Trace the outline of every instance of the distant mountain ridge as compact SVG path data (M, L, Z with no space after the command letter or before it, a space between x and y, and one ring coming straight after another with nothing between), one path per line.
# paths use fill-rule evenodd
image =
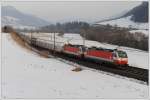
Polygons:
M122 17L124 17L132 15L131 20L135 22L143 23L148 22L148 2L143 2L141 5L137 6L131 10Z
M100 21L94 24L95 25L109 25L107 24L114 26L129 28L136 29L136 30L138 29L143 30L147 30L149 29L148 20L148 2L142 2L141 4L135 7L127 12L122 14L122 15L114 17L115 18L111 18L106 20Z
M2 12L1 11L2 19L2 26L7 25L11 25L16 27L19 26L27 26L36 27L48 25L51 23L47 21L35 16L29 14L23 13L19 11L15 8L11 6L2 6L1 10Z
M118 19L123 17L128 11L123 11L125 12L122 12L116 15L108 17L108 18L103 19L100 21L99 21L95 23L99 23L112 20Z
M139 23L144 23L148 22L148 2L144 1L146 2L144 2L141 4L126 12L124 12L118 15L118 16L107 18L109 19L105 19L98 22L96 23L99 23L107 21L114 20L126 17L131 16L132 16L131 19L131 21Z

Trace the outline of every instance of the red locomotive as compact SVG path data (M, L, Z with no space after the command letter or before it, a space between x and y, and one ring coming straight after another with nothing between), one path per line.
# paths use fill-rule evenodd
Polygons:
M64 47L63 52L67 54L73 55L79 57L83 59L88 59L93 60L97 62L107 62L117 65L127 65L128 63L128 58L126 52L122 51L123 50L111 49L100 48L94 47L88 48L82 45L75 45L67 44L69 45L64 45Z
M80 49L81 45L75 45L67 44L69 45L64 45L64 49L63 52L74 55L79 56L81 55L81 51L83 50Z

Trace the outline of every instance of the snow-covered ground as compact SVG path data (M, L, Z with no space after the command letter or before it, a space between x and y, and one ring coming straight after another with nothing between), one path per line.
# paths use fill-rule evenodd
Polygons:
M142 33L146 35L147 36L149 36L149 31L147 30L131 30L130 33Z
M16 18L11 16L4 16L2 20L4 23L7 22L8 22L9 25L10 23L13 24L17 25L17 21L18 21L20 20Z
M77 39L75 40L83 39L82 36L78 35L80 34L74 33L65 33L63 36L63 37L71 40L72 39Z
M75 67L62 62L61 62L54 58L42 58L38 56L34 53L26 50L17 45L11 38L9 34L2 34L2 91L3 89L2 94L3 98L148 98L148 86L143 84L137 83L137 82L122 78L118 78L112 75L113 76L97 71L95 71L88 69L83 70L79 72L76 72L70 71Z
M24 25L19 24L20 19L10 16L3 16L2 21L2 23L3 21L2 26L8 25L11 26L16 29L33 29L31 30L39 29L37 27ZM7 23L8 24L3 24L3 23Z
M149 24L147 23L136 23L130 20L131 16L127 16L129 17L126 17L118 19L107 21L101 22L96 24L108 25L106 24L114 25L112 26L116 25L120 27L124 27L129 28L129 27L143 30L148 29L149 29Z

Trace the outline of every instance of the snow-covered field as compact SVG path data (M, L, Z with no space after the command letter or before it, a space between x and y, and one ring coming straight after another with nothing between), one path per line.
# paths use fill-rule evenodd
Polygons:
M66 38L71 40L74 39L79 40L83 39L79 34L75 33L65 33L63 36L63 38Z
M131 28L135 28L138 30L132 30L129 32L134 33L139 32L145 34L147 37L149 33L148 28L149 30L149 24L147 23L138 23L131 21L130 17L131 19L131 16L129 16L127 17L121 18L113 20L101 22L96 24L107 25L108 24L114 26L116 25L120 27Z
M10 16L5 16L2 18L2 26L6 26L5 25L13 26L13 28L18 29L28 29L32 30L39 29L37 27L24 25L19 24L19 21L20 19ZM3 23L8 23L6 24L3 25Z
M131 16L127 16L129 17L126 17L114 20L106 21L98 23L96 24L100 24L105 25L109 24L114 26L115 25L122 27L123 27L130 28L128 27L140 29L142 30L149 29L149 24L147 23L137 23L130 20L131 18Z
M149 31L147 30L131 30L130 33L142 33L146 35L147 36L149 36Z
M34 53L26 50L17 45L11 38L9 34L2 34L2 91L3 89L2 94L3 98L148 98L148 86L143 84L137 83L136 81L132 81L128 79L120 78L102 73L102 72L95 71L88 69L83 69L85 70L78 72L76 72L70 71L75 67L62 62L61 62L54 58L42 58L38 56Z

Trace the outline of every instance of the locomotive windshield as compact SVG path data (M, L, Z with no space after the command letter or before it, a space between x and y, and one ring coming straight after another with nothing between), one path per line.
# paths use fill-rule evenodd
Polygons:
M122 58L127 58L127 56L126 52L120 51L116 51L118 52L118 56Z

